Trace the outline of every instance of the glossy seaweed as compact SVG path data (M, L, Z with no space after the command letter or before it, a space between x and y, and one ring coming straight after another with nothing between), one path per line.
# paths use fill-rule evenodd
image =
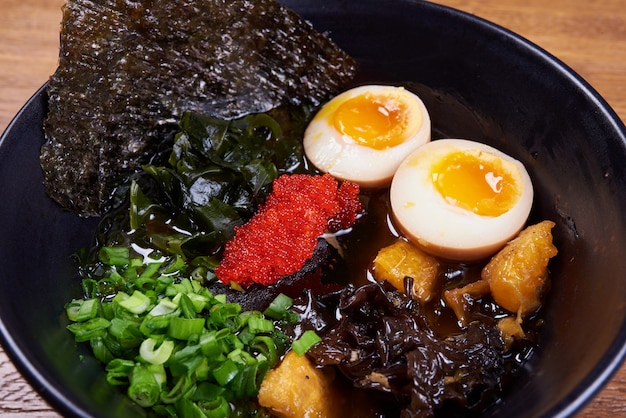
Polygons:
M315 105L340 89L355 73L356 63L332 42L293 12L273 0L197 1L138 2L71 0L64 7L59 65L49 82L49 111L45 121L46 142L42 148L41 159L47 193L61 205L84 216L101 215L116 181L139 168L169 133L184 111L193 111L229 119L252 113L267 111L283 103Z

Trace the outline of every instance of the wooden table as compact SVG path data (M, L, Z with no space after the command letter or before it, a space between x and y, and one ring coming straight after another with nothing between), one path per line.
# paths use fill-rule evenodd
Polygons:
M588 0L581 2L574 0L441 0L437 2L472 13L499 24L531 40L562 60L589 82L609 103L622 118L626 121L626 8L622 0ZM18 110L55 69L58 52L58 34L63 0L2 0L0 16L0 131L4 130ZM0 347L0 416L21 417L54 417L59 416L45 401L40 398L16 370ZM626 416L626 364L617 373L598 396L578 416L592 418Z

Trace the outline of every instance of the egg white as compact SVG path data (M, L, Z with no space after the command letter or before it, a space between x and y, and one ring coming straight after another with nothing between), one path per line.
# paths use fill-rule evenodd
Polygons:
M533 187L529 174L520 162L492 147L472 141L457 139L443 139L431 142L419 148L406 158L399 167L393 179L390 189L390 199L394 223L402 234L429 253L447 259L462 261L475 261L491 255L499 250L523 228L529 215L533 200ZM437 191L431 179L432 167L448 154L459 150L476 150L490 154L503 159L516 177L521 187L521 193L516 203L509 210L498 216L483 216L449 202Z
M349 180L365 187L384 187L388 186L397 168L403 159L415 149L431 139L431 122L427 109L420 98L402 87L375 85L366 85L349 90L337 96L327 103L314 118L306 129L303 144L305 153L309 161L318 169L342 180ZM359 143L352 137L337 130L331 120L334 111L343 103L350 99L365 93L375 94L394 95L407 104L411 113L411 132L410 137L400 144L382 149L376 149Z

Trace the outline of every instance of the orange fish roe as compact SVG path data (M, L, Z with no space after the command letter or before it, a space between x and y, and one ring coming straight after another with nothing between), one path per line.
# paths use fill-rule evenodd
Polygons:
M235 237L226 244L222 261L214 271L222 283L228 284L232 281L243 287L256 283L267 285L274 283L281 278L299 271L313 254L317 244L317 238L326 231L336 231L348 228L353 224L361 210L361 204L358 198L359 186L353 183L345 182L340 185L332 176L326 174L321 176L298 174L300 175L283 175L274 181L272 190L265 203L250 221L236 229Z

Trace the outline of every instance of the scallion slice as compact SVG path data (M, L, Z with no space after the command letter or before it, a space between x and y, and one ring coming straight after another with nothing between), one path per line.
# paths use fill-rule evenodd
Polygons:
M293 304L293 299L287 296L282 293L280 293L270 304L266 310L264 311L264 315L270 318L277 319L283 319L286 314L288 310Z
M139 350L140 358L150 364L163 364L169 359L174 349L174 342L170 340L165 340L160 343L156 338L148 338L141 343Z
M73 300L66 305L66 313L68 317L71 321L78 322L82 322L96 317L98 313L99 301L93 297L92 299L80 300Z
M275 328L273 321L266 319L260 315L258 316L251 316L248 320L248 325L250 332L254 334L267 333L273 332Z
M167 334L171 338L179 340L189 340L194 335L200 336L205 327L205 318L187 318L177 317L171 319L168 329Z
M138 404L143 407L150 407L154 405L158 402L161 392L161 388L159 383L147 365L136 365L132 370L130 374L130 384L127 392L129 397Z
M77 342L81 342L88 341L93 338L102 337L106 336L107 329L110 325L110 321L104 318L97 317L84 322L74 323L67 326L67 329L73 333Z
M143 293L137 290L135 290L132 295L128 298L124 300L119 301L119 305L127 310L132 313L136 314L140 314L146 311L150 306L151 302L150 298Z
M213 371L213 376L216 380L221 386L225 386L233 380L240 372L238 364L234 361L229 359L225 361L218 367Z
M293 351L300 356L304 355L308 350L316 344L322 340L313 330L307 330L298 339L293 341L292 346Z

